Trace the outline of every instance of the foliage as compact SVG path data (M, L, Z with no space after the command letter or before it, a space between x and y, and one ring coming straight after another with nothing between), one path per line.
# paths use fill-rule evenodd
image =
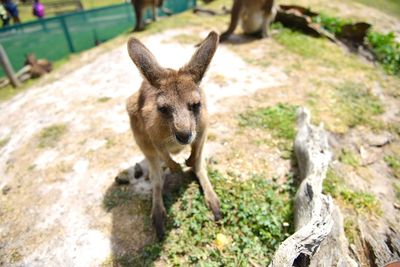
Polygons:
M340 161L346 164L350 165L354 167L358 167L360 164L359 159L355 154L348 150L344 149L343 149L339 157L339 161Z
M367 38L368 42L371 46L376 56L378 61L382 63L384 67L389 73L394 74L400 74L400 43L396 42L396 38L393 32L385 34L380 33L372 31L368 33Z
M54 147L56 144L61 138L61 136L65 134L67 130L67 126L64 124L55 124L41 130L39 134L39 145L38 143L39 148L52 147Z
M9 142L10 138L11 137L7 137L3 139L0 139L0 148L1 148L7 144Z
M289 224L292 220L292 202L288 199L293 192L291 184L280 185L261 176L255 176L246 181L227 181L218 171L210 170L209 175L221 203L222 221L217 223L212 220L212 215L205 204L203 195L197 182L191 182L186 189L181 187L179 194L182 196L174 203L174 196L164 197L167 209L168 218L167 229L169 233L164 241L146 246L138 255L125 255L117 259L117 263L123 266L148 266L159 258L166 262L166 266L248 266L252 263L262 266L267 266L274 252L282 241L291 233L292 229Z
M395 34L392 32L385 34L373 31L369 31L364 42L366 42L371 48L377 59L377 61L381 63L385 69L389 74L398 74L400 71L400 44L396 40ZM323 28L332 33L336 35L340 34L343 26L352 23L351 20L328 16L324 14L320 14L320 15L313 18L315 22L320 24Z
M332 169L328 169L326 177L323 184L323 192L329 194L336 199L360 213L371 213L376 215L380 215L382 211L381 210L379 202L373 194L368 193L360 191L355 191L346 186L342 178L337 175Z
M351 21L347 19L343 19L334 17L331 17L325 14L318 14L320 15L313 17L313 21L319 24L326 30L336 35L341 33L341 30L344 25L351 23Z
M295 125L296 111L297 107L292 105L286 104L278 104L278 105L266 108L261 108L253 111L249 111L240 115L240 119L239 124L244 127L256 127L270 130L272 135L276 138L280 138L288 140L293 140L295 136Z
M384 160L387 164L392 170L393 173L395 177L400 178L400 156L398 155L388 155L384 157Z
M338 106L340 109L340 116L346 123L350 127L354 127L358 125L368 125L374 128L379 127L379 121L374 120L374 116L382 114L384 112L384 108L380 100L375 96L370 93L368 89L361 84L356 83L352 82L345 82L336 87Z

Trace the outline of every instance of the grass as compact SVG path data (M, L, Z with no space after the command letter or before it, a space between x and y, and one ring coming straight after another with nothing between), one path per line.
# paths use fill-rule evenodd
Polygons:
M339 154L339 161L341 162L349 165L355 167L355 168L360 166L360 160L358 156L349 150L343 149L341 152L340 156Z
M179 192L172 193L180 195L178 199L171 194L164 197L168 215L167 229L169 233L164 241L150 244L137 254L126 254L115 258L115 263L119 266L148 266L158 260L162 261L165 266L254 266L254 264L261 266L267 266L274 252L282 241L291 234L292 229L290 225L293 215L292 201L289 200L293 193L293 188L290 183L281 186L262 176L254 176L246 181L228 180L215 170L209 170L209 176L221 201L222 222L217 223L213 222L211 213L205 205L203 195L198 183L193 181L187 184L187 188L180 187ZM108 201L107 207L114 207L123 204L126 198L125 193L119 193L122 199L115 201L113 196Z
M283 154L282 153L282 158L288 159L293 156L293 142L296 132L295 127L295 123L297 106L286 104L279 104L274 106L265 108L261 108L254 110L248 111L239 115L239 126L247 128L259 128L267 131L271 134L274 141L272 145L276 144ZM265 143L265 140L256 140L257 143ZM271 146L271 141L267 141Z
M357 226L355 222L351 219L349 218L345 218L344 221L344 229L345 235L347 238L350 244L354 244L359 235Z
M118 4L124 3L124 1L122 0L81 0L82 4L84 8L85 9L89 9ZM70 5L70 4L56 9L50 8L46 8L46 4L47 2L51 2L53 1L46 0L42 0L40 1L44 4L45 8L46 17L48 17L56 15L56 12L60 13L73 11L76 7L75 5ZM32 9L31 5L19 5L20 17L20 18L22 22L27 22L33 20L37 20L35 19L37 18L32 15Z
M400 184L398 183L396 184L394 184L395 194L397 200L400 201Z
M388 155L384 157L384 160L386 163L391 169L394 176L400 179L400 156L398 155Z
M360 125L364 125L369 126L374 129L383 127L382 126L381 122L374 118L377 116L384 113L384 108L380 100L375 96L363 85L358 83L346 81L336 87L336 92L337 107L336 112L348 127L354 127Z
M102 98L98 98L97 101L97 102L102 103L108 102L111 98L109 97L100 97Z
M55 124L50 126L49 126L41 130L39 134L39 140L38 147L41 148L53 147L59 142L61 138L67 131L67 125L63 124Z
M4 147L10 140L10 137L5 137L7 138L0 139L0 148Z
M326 177L323 184L323 192L329 194L333 197L344 204L346 208L346 206L351 208L359 213L368 214L381 215L382 211L379 202L374 195L366 192L359 191L355 191L346 186L342 178L337 175L332 169L328 169Z
M397 0L382 0L378 1L370 0L352 0L356 2L357 2L370 6L383 12L391 15L396 17L400 20L400 2Z
M258 110L249 111L240 115L239 121L239 125L243 127L255 127L264 129L270 131L273 137L288 140L293 140L295 136L295 124L296 112L297 106L286 104L280 104L271 107L256 109Z

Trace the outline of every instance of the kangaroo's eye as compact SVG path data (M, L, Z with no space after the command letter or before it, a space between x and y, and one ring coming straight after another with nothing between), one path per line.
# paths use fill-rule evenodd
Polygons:
M158 111L163 114L166 115L170 114L171 110L170 107L166 106L158 106Z
M189 108L188 106L189 110L190 110L195 113L198 113L200 109L201 105L201 103L199 102L197 103L189 104Z

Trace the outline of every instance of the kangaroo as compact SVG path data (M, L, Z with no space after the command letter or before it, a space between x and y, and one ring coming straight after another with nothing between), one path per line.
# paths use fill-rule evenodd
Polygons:
M157 16L157 7L162 9L167 15L171 15L172 13L169 9L165 8L162 7L164 0L132 0L131 2L133 6L135 12L136 20L136 25L134 31L140 31L144 29L143 11L147 8L150 7L152 8L152 20L156 22Z
M277 10L276 11L275 0L234 0L231 15L231 20L228 29L221 35L220 40L221 42L226 41L236 28L240 18L241 22L243 31L247 34L254 34L258 35L262 38L268 37L270 35L269 30L270 25L275 18Z
M160 66L150 51L137 38L131 38L128 42L128 52L131 58L141 73L144 79L138 92L129 97L127 101L127 109L134 138L137 144L143 153L149 165L149 174L152 185L152 209L151 213L157 236L161 240L165 234L164 221L166 214L162 196L163 181L162 162L174 173L181 172L181 166L171 158L171 154L179 153L186 146L191 146L191 153L185 164L192 168L197 177L204 192L206 203L213 213L215 220L219 220L221 217L219 200L208 178L203 153L203 149L207 134L207 125L208 121L205 95L199 85L217 48L219 40L218 34L211 32L198 48L188 63L178 70L167 69Z

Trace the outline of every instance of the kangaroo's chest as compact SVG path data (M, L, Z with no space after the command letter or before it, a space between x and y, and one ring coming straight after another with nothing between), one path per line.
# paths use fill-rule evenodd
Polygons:
M242 9L241 16L241 25L244 32L248 34L254 33L260 31L262 28L263 23L265 14L265 9L267 2L272 0L259 1L261 0L247 0Z

